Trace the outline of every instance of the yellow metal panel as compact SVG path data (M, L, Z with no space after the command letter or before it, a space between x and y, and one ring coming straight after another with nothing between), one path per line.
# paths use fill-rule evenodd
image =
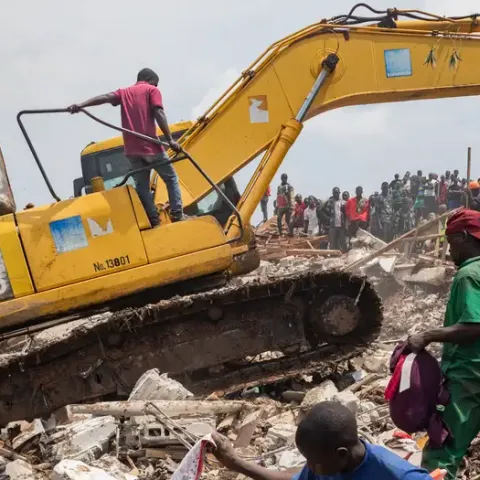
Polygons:
M150 229L151 225L147 215L135 189L131 185L127 185L128 190L131 200L135 216L139 229L142 230Z
M42 291L135 267L148 263L127 187L123 187L59 202L52 205L16 213L17 221L36 291Z
M270 66L258 74L252 82L246 86L231 105L211 120L205 130L199 134L192 143L186 142L186 149L214 181L218 183L220 179L228 177L243 166L277 134L283 122L291 118L294 114L289 105L273 66ZM174 164L179 177L184 205L188 205L211 188L205 179L187 159ZM168 198L165 184L161 180L157 182L155 196L156 203L164 203ZM256 102L261 102L261 106L268 115L268 121L258 117L258 123L252 122L252 113L257 107Z
M81 153L82 156L85 155L99 152L120 147L123 147L123 139L122 135L102 141L93 143L84 148ZM192 121L183 121L185 122L180 122L170 125L169 127L172 134L176 133L180 131L188 130L192 125ZM157 134L159 137L163 136L162 131L157 127Z
M0 249L8 276L13 292L14 297L16 298L34 293L34 289L32 283L23 251L18 234L13 214L11 214L0 217L0 234L1 244Z
M217 246L225 244L226 239L222 228L216 220L210 216L205 216L171 224L142 232L142 236L149 263L155 262L188 254L197 251L202 251Z
M231 249L228 244L218 247L190 254L179 258L171 259L112 274L101 278L97 278L21 298L0 303L0 328L17 327L31 319L54 314L62 314L86 306L103 303L123 295L127 295L153 287L169 284L226 270L232 263Z

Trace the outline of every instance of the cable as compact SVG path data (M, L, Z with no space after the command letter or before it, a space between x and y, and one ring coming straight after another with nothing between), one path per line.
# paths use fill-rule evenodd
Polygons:
M402 17L427 22L434 22L443 21L455 23L455 22L468 19L476 20L480 15L476 13L474 14L451 17L441 17L441 16L417 10L399 10L395 9L383 10L377 10L366 3L358 3L345 15L338 15L331 18L326 22L331 24L351 26L352 25L359 25L371 22L379 23L387 19ZM359 16L353 14L360 8L365 8L377 16Z

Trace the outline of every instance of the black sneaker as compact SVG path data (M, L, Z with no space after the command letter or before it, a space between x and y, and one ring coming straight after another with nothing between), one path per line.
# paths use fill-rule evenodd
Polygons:
M181 214L173 215L171 215L171 220L173 223L190 219L195 218L194 216L187 216L186 214L182 213Z

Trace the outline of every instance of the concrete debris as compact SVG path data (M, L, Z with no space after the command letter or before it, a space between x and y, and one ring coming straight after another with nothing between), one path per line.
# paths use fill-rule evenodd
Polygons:
M24 428L21 433L12 440L12 446L14 450L19 451L26 443L45 432L44 428L43 423L40 419L35 419L28 427Z
M247 416L243 419L242 423L238 426L237 433L237 437L235 441L235 446L242 448L247 447L250 443L253 436L256 428L259 422L265 414L265 410L261 408L260 409L249 412Z
M62 459L72 459L87 462L98 458L108 451L109 443L115 434L117 427L114 416L107 416L105 417L98 417L64 426L59 427L45 438L41 442L45 451L46 458L53 463Z
M264 446L268 447L268 450L274 450L294 443L294 441L296 430L296 425L292 424L277 424L269 428L265 439Z
M387 374L388 372L391 353L387 351L379 350L370 355L366 356L364 363L365 370L371 373Z
M347 268L353 264L376 281L384 303L384 323L377 341L368 346L368 352L356 353L345 361L345 368L334 372L316 367L303 368L287 379L280 375L276 384L253 385L245 382L239 390L207 392L204 397L197 398L179 382L156 369L146 371L138 380L131 392L122 392L124 401L106 401L100 397L88 404L70 405L57 410L47 421L36 419L31 422L13 422L1 430L0 469L12 479L43 478L81 480L99 479L110 480L157 479L170 478L186 454L197 441L216 429L229 438L241 454L273 470L297 472L306 462L294 445L297 425L312 406L323 401L337 401L356 413L360 431L369 441L384 445L413 463L418 462L421 455L420 443L399 433L390 421L388 407L384 399L384 391L389 379L389 360L395 345L414 333L441 325L448 293L447 289L452 270L448 264L432 257L406 254L399 247L397 252L362 229L352 241L354 248L341 257L325 258L316 254L327 247L328 239L321 237L278 238L267 229L257 237L263 259L257 271L241 278L241 283L261 282L263 277L282 277L308 270L326 272ZM241 480L241 476L227 474L220 466L207 458L208 474L202 478ZM249 365L284 358L287 352L269 351L240 360ZM218 370L215 374L222 375L222 366Z
M307 393L304 399L301 404L301 408L304 410L307 410L316 404L325 401L331 401L338 394L338 390L333 381L327 380L319 386L312 389Z
M362 247L366 247L375 250L379 250L387 245L385 242L371 234L371 233L362 229L359 229L356 234L351 240L352 245L357 249Z
M132 468L125 465L119 459L112 455L105 455L97 460L90 462L91 466L101 469L109 473L116 478L120 480L126 479L133 479L137 477L132 474Z
M17 459L11 462L6 463L4 473L12 480L29 480L33 478L33 467L25 460Z
M340 403L346 407L350 410L355 414L357 414L360 402L357 396L351 391L345 390L333 396L332 400Z
M379 262L378 262L380 266L385 273L390 274L394 271L395 266L398 260L398 257L392 256L394 257L387 257L379 258Z
M377 406L374 402L368 401L363 401L359 406L358 414L357 416L357 420L359 424L368 425L373 425L376 421L380 419L380 412L377 408Z
M438 267L424 268L417 273L413 274L407 279L405 280L407 283L435 287L440 287L444 285L447 271L443 265Z
M160 374L159 369L151 369L144 373L137 382L129 397L128 401L141 400L185 400L193 397L193 394L185 388L178 381L168 378L168 374Z
M296 448L293 448L276 454L276 461L278 468L278 470L282 471L294 468L302 468L305 464L306 460Z
M90 466L80 461L66 459L58 463L53 470L52 480L133 480L137 478L137 476L126 474L119 475L121 474L114 475L94 466Z

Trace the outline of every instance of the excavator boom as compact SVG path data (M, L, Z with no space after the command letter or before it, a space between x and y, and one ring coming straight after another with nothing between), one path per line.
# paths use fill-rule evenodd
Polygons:
M362 18L345 15L309 26L275 43L243 71L242 75L194 125L186 135L184 146L201 165L215 182L223 181L245 166L259 154L271 149L285 124L296 117L321 70L323 61L331 54L338 56L338 64L316 96L306 115L306 120L326 111L345 106L474 95L479 94L480 72L474 64L480 50L479 26L476 15L458 19L447 19L415 10L403 11L381 12L376 19L369 17L366 25L348 23L354 21L359 24ZM177 167L186 202L196 202L209 191L209 187L189 165L183 164ZM257 204L285 155L278 157L276 168L272 168L268 176L256 177L255 186L250 185L242 201L243 205L251 200ZM156 192L156 201L161 204L167 197L163 185L159 181ZM249 222L252 209L249 205L242 218L245 223ZM382 23L390 27L377 26Z

